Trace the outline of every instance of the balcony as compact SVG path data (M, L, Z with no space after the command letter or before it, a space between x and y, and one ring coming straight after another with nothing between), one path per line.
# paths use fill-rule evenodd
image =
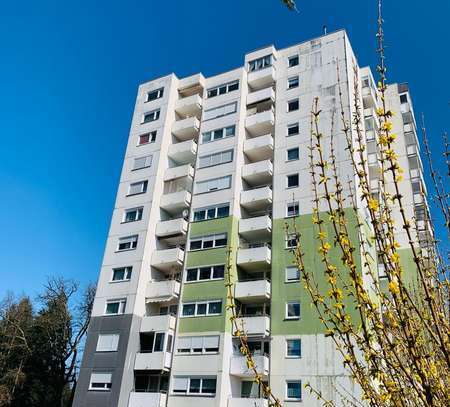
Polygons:
M238 326L243 326L246 333L250 336L268 336L270 333L270 317L266 315L262 315L260 316L245 316L237 320Z
M157 222L156 231L155 235L160 238L165 238L175 236L186 236L188 228L188 222L183 218L179 218L175 219Z
M189 90L193 89L204 88L205 82L204 76L200 73L192 75L191 76L180 79L178 83L178 91L183 94L188 92Z
M272 189L268 186L261 187L247 190L241 192L240 201L241 206L246 209L253 210L263 210L272 204Z
M247 303L256 301L260 301L269 299L271 294L271 286L270 281L263 279L259 280L243 281L236 282L235 294L235 298L242 303Z
M228 399L228 406L226 407L268 407L269 403L267 399L261 398L233 398L235 397Z
M230 370L230 374L236 376L244 378L253 377L254 373L252 369L248 369L245 356L234 355L231 357ZM253 358L257 372L263 376L268 376L269 372L269 358L264 355L253 355Z
M266 134L271 132L273 128L275 120L274 110L272 107L271 109L259 112L257 112L248 115L245 121L245 126L248 131L252 134L256 136L257 135L261 135Z
M163 331L165 332L169 330L175 330L176 317L172 315L151 315L149 316L144 316L141 321L140 332L156 332Z
M200 121L195 117L189 117L184 119L174 122L172 128L172 134L180 140L189 140L195 138L198 134L200 126Z
M248 139L244 140L244 152L249 159L253 161L265 160L273 158L274 142L273 138L271 134L267 134L261 136Z
M156 268L162 271L168 272L181 267L183 263L184 259L184 251L180 248L170 248L172 249L154 250L151 259L151 266Z
M189 207L191 200L191 196L190 192L184 190L184 191L175 192L161 195L160 207L170 213L177 212Z
M147 284L145 295L146 299L146 302L152 302L169 301L173 299L178 297L180 293L180 289L181 285L179 281L173 280L164 280L162 281L154 281Z
M196 156L197 152L197 143L193 140L189 140L170 145L168 151L168 155L171 159L180 164L186 164L190 163L191 164L195 163Z
M269 160L264 160L249 164L245 164L242 168L242 178L251 185L258 185L271 183L273 174L273 163Z
M247 81L249 86L254 89L266 87L272 84L276 79L276 71L273 66L269 66L269 67L248 73L247 77Z
M271 264L271 248L266 244L262 244L260 245L256 245L256 247L242 248L238 248L237 261L237 265L246 270L255 270L265 268Z
M165 171L164 178L164 182L169 181L180 178L187 177L193 178L194 176L194 169L192 165L190 164L186 164L184 165L180 165L175 167L169 168Z
M170 369L171 365L171 352L158 352L140 353L140 352L136 354L134 370L149 370L166 371Z
M176 101L175 106L175 110L179 115L184 116L195 117L200 118L202 109L203 103L201 96L196 94L190 96L182 98Z
M135 392L131 392L129 398L128 407L165 407L166 405L167 395L164 393Z
M246 239L251 240L263 240L270 237L271 232L272 228L272 222L271 218L267 215L263 215L239 220L239 234Z
M270 100L275 103L275 92L272 87L268 87L255 92L249 93L247 96L247 105L250 105L258 103L262 101L269 100Z
M370 86L367 86L362 88L362 93L363 103L364 109L375 107L376 107L377 103L377 99L376 90Z

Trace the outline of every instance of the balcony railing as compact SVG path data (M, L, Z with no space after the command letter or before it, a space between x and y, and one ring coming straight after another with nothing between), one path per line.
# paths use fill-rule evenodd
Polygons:
M136 354L134 368L136 370L158 370L156 371L169 370L171 366L172 353L168 352L163 352L146 352L142 353L140 352Z
M169 212L177 212L189 207L191 200L191 193L187 191L183 190L184 191L180 191L161 195L160 206L161 208Z
M242 178L247 182L251 184L266 184L271 182L273 173L273 163L269 160L262 160L254 163L246 164L242 167Z
M228 403L227 407L268 407L269 403L267 399L261 398L237 398L233 397L228 400Z
M262 187L252 188L248 190L241 192L240 201L241 204L244 208L254 210L263 210L269 206L272 202L272 189L268 186L264 186Z
M138 391L134 390L136 391L130 393L130 395L128 403L128 407L166 407L167 396L165 393L159 392L153 392L155 393L148 392Z
M176 248L166 249L154 250L151 258L151 266L152 266L163 271L170 271L178 268L182 266L184 259L184 250L178 247Z
M195 138L198 134L200 126L200 121L195 117L190 117L174 122L172 126L172 134L176 136L180 140L186 140Z
M276 71L274 66L269 66L265 68L255 71L249 72L247 76L248 85L254 89L258 89L269 86L276 80Z
M242 318L238 318L237 322L239 327L243 324L244 329L247 335L252 336L268 336L270 333L270 316L266 315L253 315L249 316L243 316Z
M182 142L176 143L169 146L168 156L173 160L180 164L189 164L187 163L194 164L197 152L197 143L193 140L187 140Z
M270 298L271 294L271 284L269 280L263 279L255 280L241 281L235 282L235 298L239 300L241 303L245 303L257 301L266 300Z
M175 111L179 114L183 116L194 116L200 119L203 103L202 99L199 94L195 94L190 96L182 98L176 101L175 106Z
M247 367L247 362L245 357L240 355L232 355L230 363L230 374L236 376L245 378L250 377L254 375L253 371ZM253 361L254 359L256 369L259 374L266 377L269 373L269 360L268 356L264 355L253 355Z
M166 315L148 315L143 317L141 321L140 332L164 331L173 330L175 329L176 320L176 316L168 314Z
M187 177L193 178L194 174L194 169L192 165L190 164L184 164L186 165L181 165L170 168L168 168L165 172L164 176L164 180L165 182L180 178Z
M179 296L180 290L181 285L179 281L175 280L165 280L161 281L154 281L147 283L146 292L145 291L146 302L168 301Z
M270 236L271 231L272 227L272 221L269 215L261 215L263 216L252 217L244 219L239 219L239 234L243 237L247 239L258 240L262 240Z
M270 159L273 157L274 142L273 138L271 134L266 134L260 136L251 138L244 141L244 152L250 160L255 161Z

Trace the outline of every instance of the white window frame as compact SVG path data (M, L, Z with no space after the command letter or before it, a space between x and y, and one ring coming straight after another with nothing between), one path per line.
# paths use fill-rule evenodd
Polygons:
M252 60L248 62L248 72L255 72L264 69L273 65L273 61L274 57L273 54L269 54L262 57Z
M205 194L208 193L227 189L231 188L232 182L232 176L230 175L226 175L228 176L219 177L206 180L202 181L197 181L195 187L195 195ZM199 188L204 187L202 186L206 184L207 190L199 192L198 191ZM221 186L222 181L225 185L225 181L227 185L227 186ZM216 184L220 186L215 186Z
M226 265L224 264L218 264L214 265L211 265L194 267L190 267L186 268L186 271L184 279L185 283L189 284L190 283L196 283L206 281L222 280L225 278L223 277L213 277L214 273L214 268L217 267L223 267L224 269L224 274L225 276L225 271ZM207 269L205 268L210 268L210 277L207 279L200 279L200 269L203 269L201 268ZM194 280L189 280L187 279L188 271L191 270L196 270L196 279Z
M286 162L288 162L295 161L300 159L300 152L299 147L291 147L293 148L288 148L286 151ZM295 150L299 153L298 154L297 158L289 158L289 152Z
M198 162L198 169L206 168L232 162L234 158L234 150L232 149L226 149L228 150L221 151L214 153L204 155L199 157ZM201 160L209 160L209 163L205 165L201 165ZM219 162L214 162L213 160L217 158ZM226 156L231 153L231 157L229 158Z
M295 240L298 244L298 235L295 233L290 233L286 236L285 243L285 248L288 249L295 249L297 246L298 245L292 246L289 244L293 239L294 236L295 238Z
M143 211L144 207L142 206L138 207L137 207L126 209L124 210L123 215L122 222L120 223L129 223L138 221L142 220L143 215ZM133 213L137 214L136 215L135 218L131 220L127 220L127 215Z
M288 68L294 67L299 65L300 59L299 61L299 56L300 55L297 54L289 56L287 60L288 64ZM297 62L295 64L291 65L291 60L295 60L296 58Z
M285 319L288 320L299 320L301 316L301 306L300 301L287 301L285 304ZM295 305L298 304L299 308L299 315L289 316L288 309L289 311L289 305Z
M298 122L294 123L292 123L287 125L287 131L286 135L287 137L291 137L296 136L300 134L300 126ZM289 134L289 129L291 128L297 128L297 133L291 134Z
M105 352L117 352L120 338L120 334L118 333L100 333L97 339L96 352L104 353ZM104 345L109 345L107 346Z
M104 315L107 316L113 316L122 315L125 313L126 307L126 302L127 302L126 298L120 298L116 299L112 299L108 300L105 302L105 306ZM107 308L109 304L113 304L115 303L119 303L118 312L116 313L107 313Z
M180 315L180 318L189 318L198 317L213 316L217 316L222 315L222 308L223 308L221 299L216 299L218 300L210 300L191 302L182 303L182 307ZM212 303L220 303L221 307L221 312L219 313L211 313L209 312L210 304ZM194 305L194 314L190 315L183 315L184 310L185 309L183 308L188 305ZM205 305L206 303L206 313L204 314L199 314L198 311L199 305Z
M209 397L217 395L217 376L200 376L202 377L194 376L188 376L190 377L182 376L174 376L173 380L172 389L171 395L175 396L180 395L189 395L199 397ZM214 393L202 393L203 380L210 380L215 378L216 382L216 388ZM186 387L185 391L174 391L175 385L177 379L186 380ZM200 380L200 387L199 392L190 392L191 380Z
M220 350L220 335L207 335L203 336L182 336L177 338L180 341L186 340L191 342L189 348L180 348L180 344L177 342L176 350L176 354L181 355L190 355L213 354L218 354ZM217 350L206 350L209 349L213 349L206 346L208 340L212 339L217 340ZM192 342L195 340L202 343L201 348L192 346ZM189 351L180 351L180 349L189 349ZM194 351L194 349L201 349L201 352Z
M138 242L138 238L139 236L137 234L135 235L126 236L118 238L116 252L121 252L125 251L136 250ZM130 241L130 248L120 249L120 245L128 241Z
M197 208L192 211L192 218L191 222L200 222L206 220L208 220L217 219L229 216L230 212L230 203L222 203L224 204L212 205L214 206L203 207ZM228 209L228 215L219 217L218 214L219 209L225 208L226 206ZM200 211L204 211L205 215L204 219L195 219L195 214ZM206 215L208 215L208 211L212 211L210 210L214 210L214 217L210 218Z
M299 76L297 75L289 77L288 76L287 83L287 90L293 89L299 87ZM292 86L292 81L294 82L294 86Z
M202 121L204 122L207 121L226 116L232 114L236 113L237 109L237 102L231 102L233 103L229 103L209 109L203 111ZM208 116L214 111L218 111L218 114L214 116ZM230 106L233 106L232 110L230 110Z
M232 126L228 126L211 130L206 132L202 133L202 144L205 144L224 139L232 137L234 137L236 133L236 125L230 125ZM218 135L220 131L221 135L219 138L214 138L217 132ZM209 140L205 140L206 135L211 138Z
M286 380L285 393L285 400L288 401L302 401L302 381L300 380ZM288 384L291 383L299 383L300 385L300 398L292 398L288 397Z
M129 281L131 280L132 270L132 266L125 266L123 267L115 267L112 269L111 278L110 282L114 283L121 282ZM121 270L123 269L124 271L124 278L122 279L114 279L114 275L115 271Z
M288 359L300 359L302 356L302 343L301 338L286 338L286 348L285 357ZM291 341L298 341L300 344L300 355L289 355L288 352L289 347L288 346L288 342Z
M300 103L299 98L294 98L287 101L287 111L288 113L292 112L297 111L300 109ZM290 106L289 105L294 102L297 102L298 104L298 105L297 109L290 110Z
M300 271L297 266L288 266L286 267L285 268L285 283L301 282L300 281L301 278ZM288 276L288 269L290 270L295 269L298 275L298 278L294 279L289 279Z
M286 205L286 217L294 217L299 216L300 212L299 202L297 201L293 201L295 202L288 202ZM290 206L295 208L296 206L297 210L292 213L294 214L290 214L289 208Z
M237 79L230 82L229 82L207 89L207 98L211 98L223 95L236 90L239 90L239 79ZM225 88L225 92L223 93L219 93L220 88ZM237 88L235 89L231 89L229 88L237 84ZM209 94L214 91L217 93L213 95Z
M159 120L160 116L160 109L154 109L156 110L149 111L145 113L142 115L141 124L145 124L153 122ZM152 119L150 120L146 120L147 115L148 116L152 116Z
M90 378L88 391L110 391L112 386L112 372L106 371L99 372L101 371L97 372L92 372ZM94 387L91 385L95 382L93 382L93 377L94 379L96 374L98 376L100 375L109 376L109 381L107 382L96 382L104 385L104 387Z
M157 130L155 130L150 132L139 134L138 136L138 140L137 147L156 142ZM149 141L148 141L144 143L140 143L141 137L145 137L143 136L149 136Z
M151 155L146 155L148 156L144 156L136 157L134 158L133 163L132 171L135 171L151 167L153 159L153 156ZM139 162L139 160L144 160L144 161L143 165L139 166L137 166L137 162Z
M134 182L129 184L127 197L128 196L132 196L146 193L147 191L148 186L148 182L147 180L143 180L143 181ZM130 192L133 187L140 185L141 187L139 192L132 193Z
M154 101L163 97L164 93L164 87L163 87L153 90L147 92L146 103ZM156 95L156 97L152 99L150 99L150 95L155 93Z
M218 234L204 235L206 236L191 237L189 241L189 247L188 251L195 251L212 249L217 248L226 247L228 243L228 234L226 233L216 233ZM201 247L197 249L191 249L191 243L194 241L201 241ZM216 245L216 241L224 239L225 237L226 243L225 245ZM214 244L210 247L204 247L204 243L207 241L212 241L213 243Z
M289 189L294 188L298 188L300 185L300 178L299 173L293 173L291 174L287 174L286 177L286 188ZM297 176L297 181L298 181L297 185L289 186L289 177L291 177L292 176Z

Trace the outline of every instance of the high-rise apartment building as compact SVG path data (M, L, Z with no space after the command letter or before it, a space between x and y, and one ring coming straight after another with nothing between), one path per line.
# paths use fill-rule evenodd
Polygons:
M139 88L125 157L102 266L75 399L74 407L265 407L267 403L247 367L231 328L224 277L230 247L236 300L259 372L278 397L289 406L316 406L320 403L303 388L307 382L324 392L325 397L337 400L343 391L358 395L358 390L343 367L335 347L316 316L289 249L296 244L295 236L286 235L285 224L295 219L302 232L308 267L317 269L318 280L322 271L311 220L313 195L310 176L309 159L311 108L314 98L319 96L324 143L328 143L333 111L340 111L337 74L338 65L346 117L350 118L354 110L354 66L358 74L360 102L363 110L368 163L373 197L379 192L376 138L378 93L369 68L360 68L344 30L280 50L270 46L246 54L243 67L207 78L200 73L180 80L173 74L142 84ZM407 170L402 186L409 216L425 221L424 186L413 112L407 85L390 85L387 103L398 114L393 118L401 164ZM343 180L344 194L348 193L347 180L358 183L337 116L334 132L338 171ZM405 260L409 258L407 241L399 230ZM358 203L362 219L366 216L364 205ZM355 217L351 202L346 200L350 215Z

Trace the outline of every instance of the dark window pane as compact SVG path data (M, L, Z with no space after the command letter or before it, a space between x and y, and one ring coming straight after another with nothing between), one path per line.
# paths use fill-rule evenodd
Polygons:
M219 266L214 266L213 269L213 278L223 278L224 276L225 266L221 265Z
M190 244L190 250L196 250L201 249L202 245L202 241L200 240L194 240L196 241L191 241Z
M211 272L211 268L209 267L203 267L201 268L200 269L200 273L199 280L206 280L210 279Z
M199 303L201 304L197 304L197 315L206 315L207 308L207 304L205 303Z
M229 215L229 206L227 205L228 206L220 207L217 210L217 217L225 217Z
M186 280L187 281L196 281L197 279L197 274L198 270L196 269L187 269Z
M190 384L189 391L191 393L200 393L200 385L201 379L195 379L191 378L190 380Z

